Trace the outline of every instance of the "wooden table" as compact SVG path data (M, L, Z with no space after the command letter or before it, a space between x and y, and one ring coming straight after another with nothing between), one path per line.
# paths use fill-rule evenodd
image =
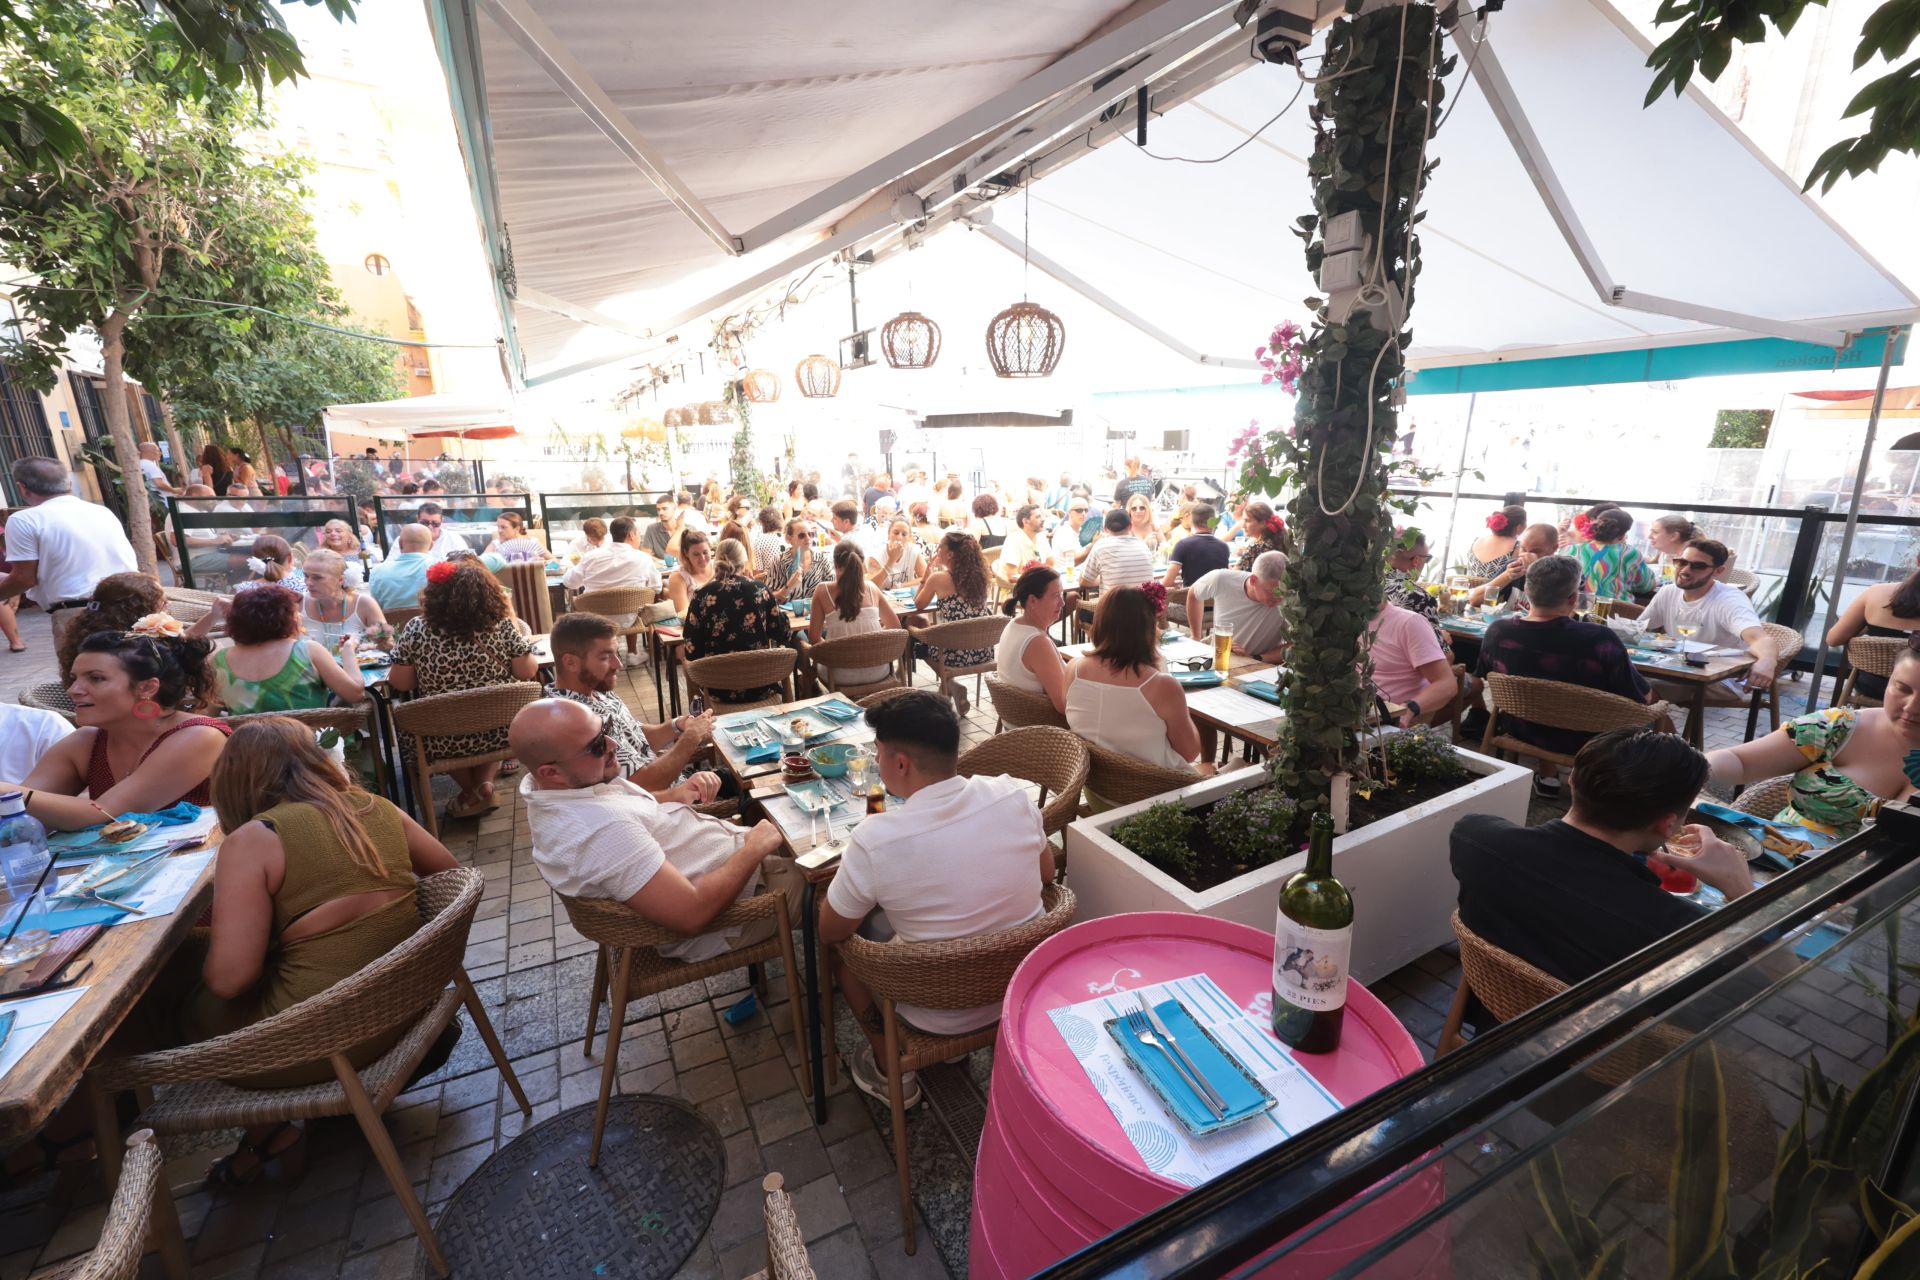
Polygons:
M1681 687L1672 692L1688 708L1684 733L1687 741L1698 750L1703 748L1704 715L1708 691L1721 681L1743 675L1755 664L1754 657L1744 653L1737 657L1711 656L1705 666L1690 666L1676 653L1659 653L1649 650L1629 648L1628 653L1633 666L1643 677ZM1464 636L1478 640L1484 637L1488 624L1482 621L1443 615L1437 621L1448 634Z
M1261 750L1270 750L1275 744L1283 711L1271 703L1237 691L1234 687L1240 679L1272 674L1281 668L1235 652L1232 656L1224 685L1185 690L1191 715L1198 726ZM1212 643L1194 640L1184 634L1177 640L1162 643L1162 652L1176 659L1190 655L1212 657ZM1193 705L1196 696L1223 690L1235 696L1233 707L1218 706L1210 710L1206 704L1223 700L1202 698L1200 706ZM1060 651L1066 660L1091 652L1091 643L1063 646ZM1167 665L1173 671L1184 670L1171 661Z
M671 704L670 717L677 717L681 712L681 699L678 676L678 656L686 641L681 629L655 626L646 631L653 665L657 709L663 705L663 695ZM667 688L664 696L662 689L663 677Z
M37 1131L74 1090L92 1060L116 1030L211 902L215 861L210 859L176 911L151 920L135 919L109 927L75 960L75 966L92 964L80 984L86 992L0 1080L0 1152L9 1151ZM12 1002L0 1001L0 1012ZM217 833L208 843L217 845Z

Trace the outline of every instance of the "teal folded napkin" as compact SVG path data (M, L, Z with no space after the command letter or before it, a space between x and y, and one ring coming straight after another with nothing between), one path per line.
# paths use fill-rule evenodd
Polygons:
M858 718L864 713L861 708L851 703L841 700L836 700L819 704L814 709L834 721L847 722Z
M1278 706L1283 704L1282 692L1273 681L1243 681L1237 687L1243 692L1258 699Z
M1110 1022L1107 1027L1135 1069L1141 1073L1181 1125L1196 1135L1219 1131L1262 1113L1275 1105L1275 1100L1205 1034L1178 1000L1169 998L1153 1007L1198 1071L1226 1105L1225 1115L1217 1119L1188 1083L1164 1046L1147 1046L1130 1030L1125 1017Z
M1217 671L1201 671L1187 672L1173 672L1173 678L1185 688L1191 689L1216 687L1224 683L1225 677Z
M21 926L26 929L38 928L56 934L64 931L96 924L115 924L130 914L125 908L98 900L88 899L75 905L62 907L50 912L37 912L29 915ZM136 900L128 904L134 907L143 905Z
M770 762L781 759L781 747L778 740L749 749L744 757L748 764L754 764Z

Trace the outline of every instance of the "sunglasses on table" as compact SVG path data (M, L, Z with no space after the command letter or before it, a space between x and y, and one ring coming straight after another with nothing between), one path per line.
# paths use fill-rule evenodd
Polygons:
M1195 672L1212 670L1214 666L1214 660L1210 657L1198 657L1182 660L1172 660L1169 665L1181 668L1189 672Z

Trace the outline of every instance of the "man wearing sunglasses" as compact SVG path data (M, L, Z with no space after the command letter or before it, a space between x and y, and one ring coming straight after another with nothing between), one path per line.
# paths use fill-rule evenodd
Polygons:
M464 537L444 527L445 513L439 504L429 501L421 504L416 513L416 522L428 530L433 540L426 553L430 562L437 562L447 559L453 552L470 552L471 548Z
M702 933L722 911L760 886L763 861L783 844L778 828L765 819L748 831L679 803L663 803L624 776L608 722L578 702L546 698L522 708L511 723L510 744L526 771L519 790L527 811L535 862L550 885L565 895L622 901L649 921L689 936L686 941L659 947L662 956L696 963L771 937L774 924ZM783 859L766 870L770 890L787 894L791 912L798 916L803 880Z
M1698 627L1693 639L1719 648L1746 649L1755 659L1743 681L1726 681L1707 689L1707 701L1714 705L1745 705L1751 691L1771 687L1779 661L1776 648L1744 591L1716 579L1716 572L1729 561L1728 548L1714 539L1696 538L1688 542L1675 561L1675 581L1658 589L1640 619L1649 631L1675 632L1680 625ZM1655 680L1657 690L1666 683Z

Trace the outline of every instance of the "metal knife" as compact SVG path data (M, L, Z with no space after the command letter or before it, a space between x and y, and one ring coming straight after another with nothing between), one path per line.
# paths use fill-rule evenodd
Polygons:
M1155 1032L1180 1059L1215 1108L1224 1115L1227 1109L1225 1102L1179 1043L1157 1012L1152 1003L1141 996L1139 1002Z

